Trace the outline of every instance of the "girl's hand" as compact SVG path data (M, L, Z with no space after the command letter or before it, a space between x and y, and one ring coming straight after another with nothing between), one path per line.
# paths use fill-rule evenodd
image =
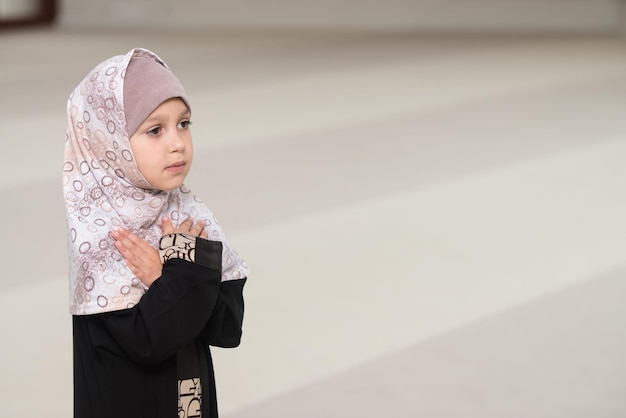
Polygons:
M148 287L162 274L162 263L158 251L150 246L147 242L128 230L122 228L112 232L112 236L115 240L115 245L123 257L125 262L133 274L142 281L142 283ZM178 233L190 234L202 238L208 238L208 232L204 230L206 223L203 221L195 222L190 218L184 221L176 230L168 217L164 217L161 225L163 234Z
M138 278L148 287L162 274L162 265L158 250L151 247L147 242L128 230L122 228L112 232L112 236L115 240L115 247L119 250L131 272Z
M174 233L183 233L206 239L208 238L208 231L205 230L206 224L204 221L199 221L195 223L193 219L189 218L180 224L178 228L174 229L170 219L167 217L163 217L162 220L161 227L163 235Z

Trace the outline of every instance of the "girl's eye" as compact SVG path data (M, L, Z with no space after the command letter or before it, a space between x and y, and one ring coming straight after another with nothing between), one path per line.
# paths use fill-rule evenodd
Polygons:
M179 123L179 128L183 129L187 129L193 123L189 120L185 120L180 122Z
M156 127L148 131L147 132L148 135L157 135L161 132L161 128L160 127Z

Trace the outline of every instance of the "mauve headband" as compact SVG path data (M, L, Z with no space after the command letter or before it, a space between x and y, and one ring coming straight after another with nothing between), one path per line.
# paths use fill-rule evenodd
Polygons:
M189 109L191 109L183 86L169 69L155 58L151 57L135 56L130 61L126 70L124 81L123 98L127 132L129 138L134 134L143 122L160 104L169 99L179 97L183 100Z

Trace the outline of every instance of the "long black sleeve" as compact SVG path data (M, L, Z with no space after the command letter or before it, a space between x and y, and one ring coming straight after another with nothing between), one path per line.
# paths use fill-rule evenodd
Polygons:
M235 347L239 345L241 340L244 309L243 288L247 279L244 279L221 282L219 296L212 313L204 328L200 337L203 343L208 346L210 345L227 348Z
M126 357L137 363L153 363L158 362L174 354L179 349L198 337L208 321L219 297L220 279L220 272L186 261L174 258L164 263L162 276L156 280L134 308L90 316L87 320L89 332L94 348L107 351L119 356Z

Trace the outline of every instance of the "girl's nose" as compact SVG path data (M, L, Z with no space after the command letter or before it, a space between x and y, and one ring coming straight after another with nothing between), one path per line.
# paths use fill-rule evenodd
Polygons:
M185 142L178 130L175 130L171 135L169 139L169 147L171 152L179 152L185 149Z

